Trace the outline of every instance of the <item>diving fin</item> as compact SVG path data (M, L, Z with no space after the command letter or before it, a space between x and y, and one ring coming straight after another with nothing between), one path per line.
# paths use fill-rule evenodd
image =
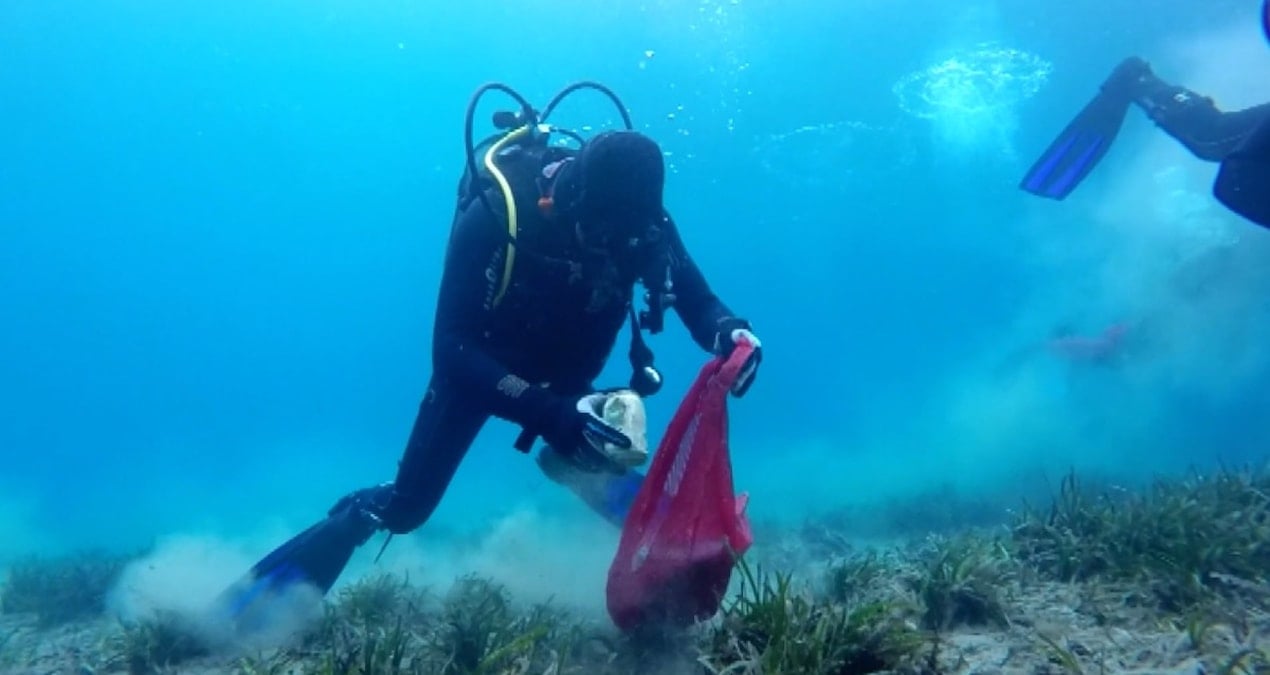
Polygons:
M358 547L365 543L376 529L373 522L356 509L343 509L314 524L278 547L255 564L240 580L223 591L213 606L217 617L231 622L238 633L254 632L285 619L283 615L296 611L292 603L302 601L306 594L312 600L320 600L332 587Z
M1090 101L1056 138L1028 171L1018 187L1032 194L1061 201L1087 176L1107 152L1121 127L1132 101L1130 97L1118 92L1102 91Z

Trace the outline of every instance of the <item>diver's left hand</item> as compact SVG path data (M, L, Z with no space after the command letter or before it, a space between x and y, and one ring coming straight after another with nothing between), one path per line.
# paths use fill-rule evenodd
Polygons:
M749 322L738 318L730 317L720 321L714 344L714 351L725 359L729 357L739 344L743 342L752 346L753 351L741 369L738 377L731 390L732 395L738 398L744 396L754 381L762 356L761 342L752 331Z

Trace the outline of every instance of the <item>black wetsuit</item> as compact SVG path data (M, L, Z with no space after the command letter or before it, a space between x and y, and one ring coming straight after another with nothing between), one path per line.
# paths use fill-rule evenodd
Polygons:
M1207 161L1220 162L1241 147L1264 124L1270 122L1270 103L1232 112L1224 112L1217 108L1212 100L1189 91L1181 87L1165 86L1139 101L1146 112L1161 128L1184 145L1194 156Z
M1270 228L1270 103L1232 112L1224 112L1218 109L1212 100L1183 88L1155 80L1154 86L1136 100L1156 124L1200 159L1221 163L1221 168L1214 185L1214 192L1217 198L1230 209L1256 223Z
M518 207L520 226L510 285L495 307L508 250L507 225L503 215L491 213L480 200L473 200L455 219L445 260L436 313L432 350L433 372L398 469L391 500L380 515L386 528L399 534L420 527L436 508L470 445L491 416L508 420L532 432L551 414L559 395L575 399L592 391L592 381L600 374L629 315L634 289L649 261L637 259L614 261L580 248L572 226L541 216L532 203ZM733 315L717 297L687 252L670 217L661 223L662 271L669 269L675 297L673 306L696 343L708 352L713 349L720 323ZM502 204L501 192L489 192L491 204Z

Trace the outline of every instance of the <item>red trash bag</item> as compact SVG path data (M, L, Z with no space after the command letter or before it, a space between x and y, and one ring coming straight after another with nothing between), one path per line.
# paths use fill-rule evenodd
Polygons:
M748 495L734 496L728 439L727 397L754 346L740 343L729 359L715 358L703 368L672 419L624 523L617 554L609 569L607 583L607 608L614 623L625 632L650 623L685 626L711 617L718 611L736 561L754 543L750 525L744 513Z

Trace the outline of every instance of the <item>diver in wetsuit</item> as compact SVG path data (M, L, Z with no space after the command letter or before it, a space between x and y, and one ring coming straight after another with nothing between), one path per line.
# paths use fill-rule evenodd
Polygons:
M753 382L762 352L747 320L738 317L716 296L686 249L675 224L663 206L664 156L656 141L634 130L619 103L627 129L601 133L572 150L536 139L545 123L523 102L530 121L491 146L484 159L489 175L479 174L471 140L471 115L480 91L468 112L468 170L461 183L441 278L432 345L433 371L393 481L355 491L338 500L324 519L272 551L218 599L218 608L237 620L298 579L326 593L335 582L355 550L379 530L401 535L424 525L438 505L468 449L491 417L509 421L524 429L516 447L528 453L536 437L546 441L536 460L549 478L568 487L611 523L621 526L644 476L614 463L601 449L608 443L628 449L632 441L597 415L595 378L601 373L628 316L631 322L632 389L643 396L657 392L661 381L638 329L661 330L661 312L673 307L701 349L727 358L741 340L755 347L731 393L742 397ZM649 309L638 318L633 308L635 284L645 287Z
M392 533L407 533L423 524L435 508L469 446L490 416L516 423L547 442L538 461L551 478L563 478L570 464L592 473L608 470L602 493L581 496L619 524L638 484L639 475L608 464L589 437L626 446L631 442L592 413L587 402L626 319L635 284L643 278L652 286L668 275L674 289L674 308L701 349L727 356L742 336L754 340L749 326L718 299L687 252L676 227L662 207L663 153L653 140L635 131L614 131L591 138L576 158L553 159L537 170L541 204L550 204L546 212L533 205L519 213L534 215L537 222L522 224L521 247L505 297L495 306L508 249L503 219L473 200L454 222L441 283L433 340L433 373L393 483L354 496ZM738 394L754 379L751 369Z
M1147 62L1137 57L1130 57L1121 62L1100 87L1100 91L1054 141L1028 171L1020 186L1028 192L1053 199L1063 199L1087 176L1106 153L1117 134L1130 104L1139 107L1163 130L1182 144L1199 159L1221 163L1213 189L1215 197L1231 210L1260 225L1270 227L1270 103L1236 111L1222 111L1208 98L1183 87L1166 82L1155 75Z

